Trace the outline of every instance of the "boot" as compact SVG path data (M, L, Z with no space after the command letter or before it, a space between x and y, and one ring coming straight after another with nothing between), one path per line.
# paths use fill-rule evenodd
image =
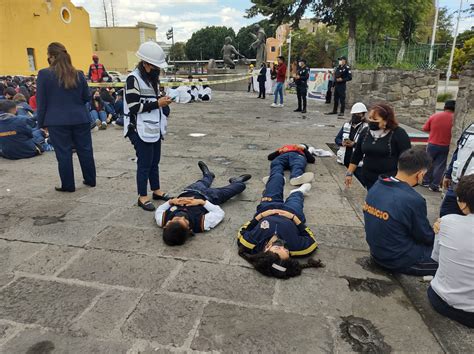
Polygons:
M215 178L215 174L210 171L208 167L203 161L199 161L198 164L199 167L203 174L204 175L209 175L213 177L211 178Z
M229 179L229 183L243 183L251 179L252 176L249 174L245 174L238 177L232 177Z

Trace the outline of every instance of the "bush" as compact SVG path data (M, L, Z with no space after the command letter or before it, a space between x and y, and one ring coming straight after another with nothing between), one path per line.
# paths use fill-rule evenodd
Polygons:
M448 93L443 93L438 95L437 98L437 102L443 102L443 103L449 100L453 99L453 97L452 93L446 92Z

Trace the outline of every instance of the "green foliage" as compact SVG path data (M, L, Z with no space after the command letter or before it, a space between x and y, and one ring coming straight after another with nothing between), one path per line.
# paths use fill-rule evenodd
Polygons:
M470 62L474 61L474 37L469 38L471 39L464 40L462 48L455 47L454 52L452 67L451 72L455 75L459 74L462 70L463 66ZM438 68L447 69L449 63L450 53L451 52L447 52L437 63Z
M453 97L452 93L447 92L447 93L438 94L437 98L437 102L443 102L443 103L449 100L453 99Z
M186 44L182 42L176 42L175 44L171 46L169 56L171 60L186 60L186 55L185 50Z
M202 60L215 59L221 59L222 55L221 51L224 44L225 37L230 36L231 38L235 38L235 32L231 27L219 26L210 26L199 30L193 33L191 37L186 44L185 53L189 60L200 60L202 55Z
M464 46L464 42L470 39L474 38L474 31L472 30L466 30L458 35L456 43L456 46L461 48Z
M248 58L255 58L256 52L254 49L250 48L251 43L255 40L251 37L251 33L255 33L253 28L255 24L250 24L252 25L246 26L241 28L237 34L234 45L239 52ZM265 31L268 37L274 36L275 28L270 22L270 21L265 19L261 21L257 22Z

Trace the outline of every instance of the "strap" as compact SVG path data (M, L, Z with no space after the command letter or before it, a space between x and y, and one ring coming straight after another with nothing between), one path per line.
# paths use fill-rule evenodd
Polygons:
M256 216L255 215L255 220L259 221L263 218L273 215L279 215L285 217L290 220L292 220L297 226L301 224L302 223L300 219L294 214L290 212L284 210L276 209L271 209L261 213Z
M461 176L461 179L464 175L474 155L474 151L472 152L471 153L469 157L466 161L464 165L462 170L460 178Z

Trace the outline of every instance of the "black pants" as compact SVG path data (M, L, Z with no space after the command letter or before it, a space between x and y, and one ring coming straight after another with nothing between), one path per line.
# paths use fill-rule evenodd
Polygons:
M265 81L259 81L259 96L257 97L261 98L259 97L265 98Z
M334 105L333 112L337 112L339 103L340 103L341 107L340 113L344 113L345 108L346 88L345 83L344 85L338 84L335 85L334 94Z
M298 105L298 110L306 110L307 104L307 88L305 87L297 87L296 89L297 93Z
M436 311L442 315L460 323L470 328L474 328L474 313L465 311L452 307L443 300L430 286L427 291L428 297L430 302L432 306Z
M61 186L64 190L73 191L75 190L74 172L72 154L73 145L76 150L79 160L84 180L89 186L96 186L96 171L93 152L90 124L85 124L57 126L49 126L50 140L54 148L58 164L58 168L61 181Z
M327 103L331 103L332 96L332 92L333 82L331 81L328 82L328 87L325 99L326 104Z

